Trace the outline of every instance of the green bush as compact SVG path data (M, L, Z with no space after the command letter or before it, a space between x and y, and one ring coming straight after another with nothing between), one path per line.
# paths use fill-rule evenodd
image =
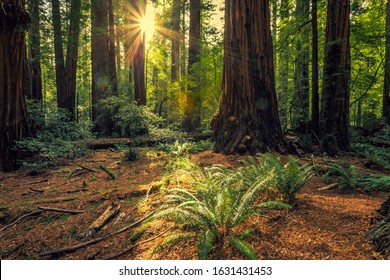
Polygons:
M370 192L375 191L385 191L389 192L390 190L390 176L386 175L371 175L366 178L361 179L360 184L362 186L363 190Z
M336 176L339 189L346 190L350 190L355 188L359 186L361 178L361 174L357 171L357 167L353 165L343 164L332 163L328 165L328 172L324 175L323 179L328 180L330 176Z

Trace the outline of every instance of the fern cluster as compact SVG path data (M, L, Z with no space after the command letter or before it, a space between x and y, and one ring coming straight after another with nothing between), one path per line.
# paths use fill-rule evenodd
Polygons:
M332 163L328 165L328 172L324 174L324 179L327 180L331 176L336 176L337 178L337 182L339 189L345 190L349 190L358 187L360 184L361 177L359 172L357 171L357 167L354 165L339 164L335 163Z
M265 176L257 178L251 185L245 188L240 188L233 184L227 170L221 167L214 167L207 170L203 173L199 170L193 177L197 186L196 190L188 190L177 188L168 190L163 207L164 209L159 212L156 217L163 217L175 219L177 223L184 224L193 229L200 230L197 246L199 259L206 259L216 243L226 244L237 250L250 259L256 258L256 255L250 245L246 243L240 237L235 235L233 229L242 223L252 214L275 208L291 208L288 204L276 201L270 201L257 203L259 195L268 189L274 176L273 172Z

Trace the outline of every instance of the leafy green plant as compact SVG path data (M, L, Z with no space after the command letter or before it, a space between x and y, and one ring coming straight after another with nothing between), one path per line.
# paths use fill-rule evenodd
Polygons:
M390 191L390 176L386 175L369 175L371 176L361 179L360 184L365 191L370 191L368 192L375 191Z
M136 149L132 148L128 148L124 153L125 156L127 160L131 161L135 161L138 160L139 156L138 151Z
M336 176L337 178L338 187L341 189L352 189L358 187L360 183L360 178L361 178L356 166L354 165L350 165L332 163L328 165L328 171L323 177L326 181L331 176Z
M223 246L228 245L237 250L247 258L252 259L256 257L254 252L250 245L239 239L234 232L234 228L243 223L247 218L253 214L275 208L282 208L289 209L289 205L281 202L273 201L261 202L257 203L260 194L267 190L274 175L272 172L268 176L258 178L248 189L237 188L226 180L221 180L221 173L213 171L205 172L196 182L198 187L195 191L178 188L168 190L162 210L155 217L173 218L177 223L187 225L190 229L202 231L198 236L197 249L199 259L206 259L214 246L217 242ZM194 174L193 177L197 178L199 174Z
M283 164L283 162L279 158L274 155L270 154L265 154L263 156L267 164L275 168L275 174L276 184L277 188L283 197L286 202L291 203L295 201L297 194L305 183L312 175L312 166L306 164L300 165L296 159L289 156L287 164Z

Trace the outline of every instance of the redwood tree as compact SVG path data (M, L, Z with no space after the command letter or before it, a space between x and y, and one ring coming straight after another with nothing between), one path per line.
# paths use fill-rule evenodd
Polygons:
M23 91L25 71L25 52L26 48L25 41L25 30L28 20L28 15L24 6L25 2L21 0L3 0L1 4L0 13L0 154L1 166L3 171L11 171L17 169L17 159L19 156L19 152L13 148L16 141L20 140L27 135L27 124Z
M384 82L383 103L383 115L387 123L390 124L390 0L387 1L386 10L386 44L385 65L385 77Z
M223 78L223 91L218 112L214 116L211 123L215 137L215 151L227 154L264 151L271 150L284 151L287 146L283 137L278 115L274 73L272 42L270 26L270 16L268 0L246 0L240 1L226 0L225 5L224 63Z
M36 100L42 100L42 85L40 51L40 24L39 1L37 0L30 0L28 4L28 8L31 21L29 28L28 37L28 47L29 69L30 74L29 81L29 94L28 98Z
M312 108L311 123L311 127L314 133L318 135L319 133L319 85L318 78L319 80L318 51L318 27L317 4L317 0L312 0L312 6L311 10L312 18L312 55L311 59L312 65Z
M340 150L349 150L350 146L348 137L349 93L350 69L350 47L349 43L350 27L350 0L329 0L327 10L327 18L324 63L322 103L321 121L322 137L329 140L328 136L331 136Z

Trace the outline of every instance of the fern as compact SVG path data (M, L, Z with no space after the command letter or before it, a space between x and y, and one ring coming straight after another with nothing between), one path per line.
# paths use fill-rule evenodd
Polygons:
M232 247L236 249L248 259L251 260L257 260L258 258L256 254L250 245L243 241L234 237L235 236L230 236L229 241L229 242Z
M360 175L358 171L357 172L357 167L353 165L347 165L335 164L331 163L333 164L329 164L328 169L329 170L324 176L325 179L333 175L337 177L338 185L339 189L351 189L355 188L359 186L360 179Z
M369 191L390 191L390 176L386 175L372 175L368 177L361 180L360 183L364 190Z
M223 167L220 166L207 169L204 172L198 168L188 172L193 179L193 183L196 188L195 190L189 190L178 188L168 190L164 200L165 202L160 212L156 214L157 218L165 217L175 219L176 223L180 223L202 231L198 239L198 255L200 259L206 259L212 247L217 240L229 240L221 237L226 236L228 237L233 235L233 228L237 227L250 215L274 208L289 208L290 206L284 203L278 202L264 202L256 203L260 195L268 189L273 180L274 172L270 172L267 176L258 177L255 181L250 183L243 178L238 184L236 178L240 175ZM250 245L246 245L241 242L233 242L238 250L245 250L242 252L249 252L245 247Z
M212 249L214 243L217 237L217 231L215 230L206 230L200 234L200 237L198 243L197 242L198 259L203 260L207 259L208 256Z

